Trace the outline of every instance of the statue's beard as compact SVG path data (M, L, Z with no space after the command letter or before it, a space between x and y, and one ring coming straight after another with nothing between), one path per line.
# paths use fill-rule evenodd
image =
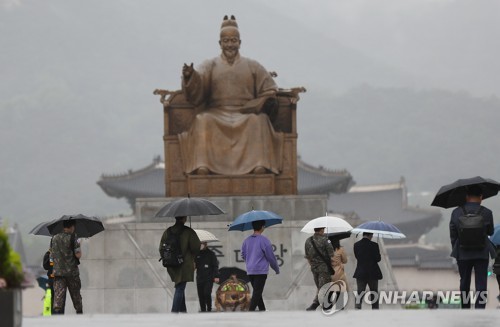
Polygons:
M232 64L236 58L238 54L238 49L224 49L223 52L224 56L229 63Z

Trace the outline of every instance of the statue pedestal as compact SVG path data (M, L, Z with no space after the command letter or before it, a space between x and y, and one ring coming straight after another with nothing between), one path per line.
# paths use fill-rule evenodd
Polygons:
M82 297L86 300L85 312L113 314L120 313L164 313L170 311L174 289L174 284L159 261L159 243L164 230L175 223L174 217L155 218L154 214L163 206L175 198L144 198L136 200L137 222L128 223L106 224L104 231L87 240L82 240L82 251L85 255L80 266L80 276L82 283ZM252 234L252 231L228 231L228 224L234 221L235 217L250 210L268 210L276 213L283 217L283 223L266 228L263 234L272 242L274 253L280 266L279 276L270 270L264 293L264 302L270 310L303 310L310 305L317 292L308 262L304 258L304 243L311 234L299 232L310 219L326 215L327 195L304 195L302 196L248 196L214 197L208 198L224 210L226 214L214 216L192 216L186 226L211 232L220 240L209 244L209 248L216 254L220 267L237 267L246 271L245 264L241 256L241 245L245 238ZM345 268L349 284L355 289L355 280L351 277L356 263L352 250L355 237L341 241L349 258ZM397 286L390 270L390 262L382 249L382 260L380 264L384 278L379 283L379 288L389 290ZM195 282L189 282L186 289L186 303L188 312L198 312L199 304ZM214 284L213 295L217 288Z
M298 220L309 220L317 217L324 216L327 210L327 195L269 195L267 196L228 196L202 197L213 202L226 212L225 214L213 216L200 216L192 217L192 221L201 222L225 222L226 226L234 220L234 218L241 214L253 210L266 210L274 212L278 214L284 218L284 222L288 222ZM169 198L140 198L136 199L136 216L137 222L161 222L174 223L174 219L167 217L154 217L157 211L162 207L168 203L178 199L177 197L171 197ZM265 184L267 175L256 175L262 177L264 185ZM252 177L252 181L259 180L259 178ZM211 181L215 180L212 175ZM202 178L199 183L203 182Z
M210 193L213 196L227 196L235 194L244 195L252 195L256 194L263 195L275 195L275 176L271 174L263 174L261 175L248 175L234 176L212 175L202 176L204 175L189 175L187 178L188 187L191 196L203 196Z

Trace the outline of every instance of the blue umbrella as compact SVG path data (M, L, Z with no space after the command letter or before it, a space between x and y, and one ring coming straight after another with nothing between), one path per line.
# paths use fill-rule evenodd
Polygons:
M49 283L49 278L46 276L41 276L37 277L38 286L44 290L46 290Z
M500 246L500 224L497 224L494 229L494 231L493 235L490 236L490 240L493 244L498 245Z
M384 238L401 239L406 237L397 227L391 224L380 221L370 221L362 224L351 230L351 234L358 234L366 232L376 234L380 237Z
M254 221L265 220L265 227L269 227L273 225L282 223L283 218L275 213L269 211L259 210L252 210L241 215L236 218L233 223L228 225L230 231L236 231L234 230L242 231L253 230L252 223Z

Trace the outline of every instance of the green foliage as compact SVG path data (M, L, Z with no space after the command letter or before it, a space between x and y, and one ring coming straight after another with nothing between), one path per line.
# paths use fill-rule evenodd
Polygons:
M8 235L4 228L0 228L0 277L6 279L8 288L15 288L20 287L24 277L23 273L22 268L21 260L19 254L14 251L11 247L8 240Z

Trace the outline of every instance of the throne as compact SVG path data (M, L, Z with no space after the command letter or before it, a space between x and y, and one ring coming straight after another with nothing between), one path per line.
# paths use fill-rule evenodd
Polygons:
M279 89L277 96L279 106L275 117L273 117L272 123L275 131L284 132L284 148L283 169L279 175L271 174L221 175L197 175L185 174L182 167L180 148L178 135L189 128L197 112L196 108L187 102L181 90L172 91L157 89L153 94L161 96L160 101L163 105L164 111L164 132L165 174L165 197L205 196L223 196L234 195L238 196L271 195L297 195L297 141L296 118L296 106L299 99L299 93L307 91L302 87L288 89Z

